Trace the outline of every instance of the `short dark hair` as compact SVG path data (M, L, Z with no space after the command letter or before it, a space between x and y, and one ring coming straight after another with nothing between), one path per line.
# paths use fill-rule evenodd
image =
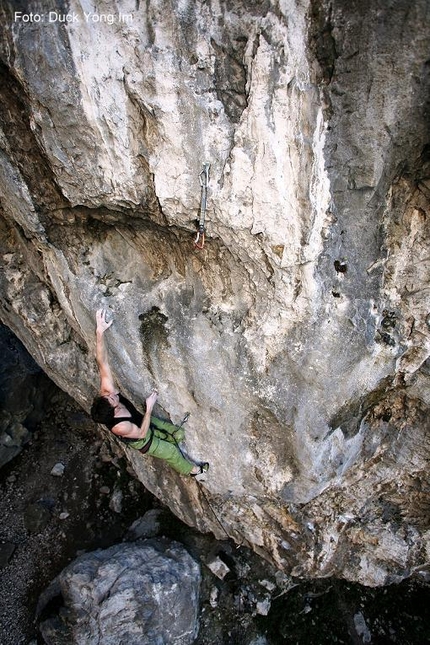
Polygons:
M114 408L109 401L105 396L96 396L93 401L91 409L91 417L95 422L104 424L108 424L112 422L114 418Z

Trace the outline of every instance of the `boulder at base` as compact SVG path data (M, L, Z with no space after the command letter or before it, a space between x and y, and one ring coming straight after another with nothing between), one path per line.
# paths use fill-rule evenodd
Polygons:
M45 643L49 645L117 645L122 642L131 645L189 645L196 639L198 629L197 618L199 598L200 574L199 566L181 544L163 539L116 545L105 550L100 550L80 556L59 575L40 598L38 612L43 616L40 629Z

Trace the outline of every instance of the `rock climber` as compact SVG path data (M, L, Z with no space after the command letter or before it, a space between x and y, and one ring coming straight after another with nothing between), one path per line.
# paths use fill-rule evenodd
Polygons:
M100 395L95 397L91 410L92 419L96 422L103 424L123 441L141 452L164 460L175 470L181 474L195 476L200 474L207 470L210 465L206 462L200 465L192 462L184 456L179 448L178 443L184 438L184 429L151 415L154 406L158 396L158 392L155 388L146 399L146 409L144 414L138 411L131 402L121 395L115 385L108 360L104 336L105 331L112 325L113 320L107 322L106 310L100 309L96 313L96 358L100 374Z

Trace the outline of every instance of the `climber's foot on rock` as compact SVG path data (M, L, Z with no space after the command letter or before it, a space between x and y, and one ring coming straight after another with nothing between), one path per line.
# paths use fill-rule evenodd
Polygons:
M190 475L194 477L208 471L209 467L209 463L207 462L202 462L204 463L194 466L194 467L190 474Z

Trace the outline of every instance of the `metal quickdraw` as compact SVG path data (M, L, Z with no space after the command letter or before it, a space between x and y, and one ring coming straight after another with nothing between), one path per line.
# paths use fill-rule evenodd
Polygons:
M207 203L207 192L209 181L209 173L210 165L207 161L203 163L203 168L199 176L200 183L201 187L201 201L200 210L199 225L197 235L194 244L195 248L200 250L204 248L205 238L205 219Z

